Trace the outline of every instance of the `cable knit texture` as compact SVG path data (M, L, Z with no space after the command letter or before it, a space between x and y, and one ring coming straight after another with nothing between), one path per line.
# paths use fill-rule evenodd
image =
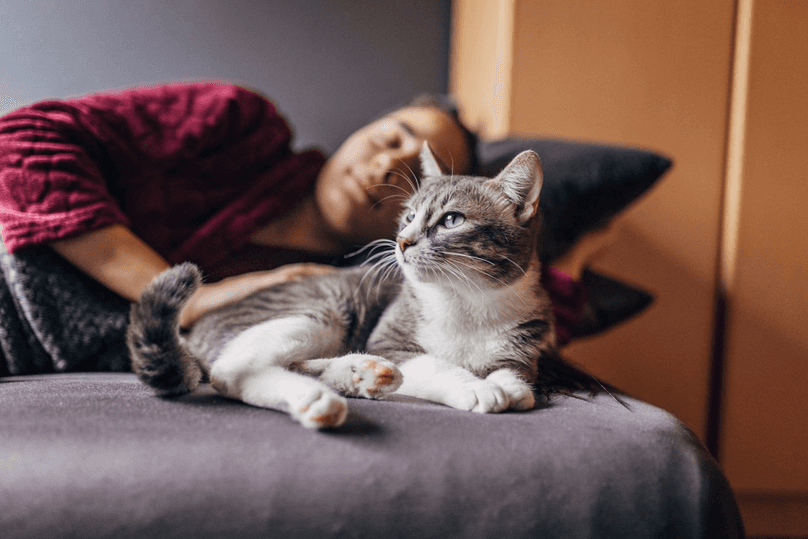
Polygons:
M24 248L74 236L114 224L130 226L134 233L171 262L193 261L204 268L217 264L245 246L252 232L285 210L309 189L325 161L320 151L296 153L290 150L291 131L270 100L241 87L222 83L198 83L155 86L83 97L66 101L45 101L15 111L0 119L0 220L7 249L13 254Z

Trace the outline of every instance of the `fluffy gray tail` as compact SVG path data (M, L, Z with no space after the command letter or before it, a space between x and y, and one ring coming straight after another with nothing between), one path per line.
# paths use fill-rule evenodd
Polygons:
M201 283L201 271L192 263L183 263L161 273L142 293L138 302L132 304L127 339L133 371L160 396L176 396L194 390L202 379L203 373L197 361L183 346L179 334L179 317L181 310Z

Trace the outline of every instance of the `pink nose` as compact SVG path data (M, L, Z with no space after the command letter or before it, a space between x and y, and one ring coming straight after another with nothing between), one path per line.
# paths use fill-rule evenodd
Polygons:
M398 237L397 240L398 245L401 251L403 252L407 249L406 248L413 244L413 242L410 238L406 238Z

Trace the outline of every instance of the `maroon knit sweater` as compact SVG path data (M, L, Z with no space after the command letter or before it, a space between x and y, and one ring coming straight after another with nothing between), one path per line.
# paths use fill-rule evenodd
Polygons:
M310 189L325 160L317 150L297 153L290 150L291 131L270 100L238 86L220 83L202 83L153 86L62 101L44 101L0 117L0 221L3 227L3 240L9 252L74 236L114 224L124 224L170 262L193 261L209 272L246 247L251 233L283 212Z

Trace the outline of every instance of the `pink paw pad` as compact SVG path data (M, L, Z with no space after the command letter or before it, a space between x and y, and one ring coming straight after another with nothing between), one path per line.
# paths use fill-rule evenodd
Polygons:
M391 393L401 385L401 375L397 368L391 363L384 360L372 358L364 358L354 366L355 371L351 379L355 388L360 395L371 398L378 398Z

